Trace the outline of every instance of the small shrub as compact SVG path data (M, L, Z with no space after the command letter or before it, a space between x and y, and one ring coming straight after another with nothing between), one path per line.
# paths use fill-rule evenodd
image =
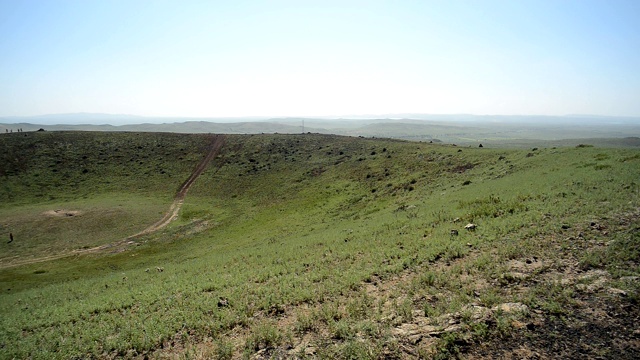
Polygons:
M375 345L367 341L350 340L346 342L340 349L341 357L345 359L376 359L380 358L380 352Z
M349 301L346 306L346 311L349 317L353 319L363 319L369 316L372 310L373 304L373 299L365 294L362 295L354 299Z
M432 359L446 359L457 358L460 351L457 344L458 340L458 334L454 332L450 332L444 334L441 338L439 343L437 347L437 353Z
M472 334L473 332L474 337L483 338L488 336L489 334L489 329L488 325L484 322L479 322L472 324L471 328Z
M488 289L482 293L480 297L480 300L483 306L491 308L501 302L501 300L502 300L500 296L495 290L491 289Z
M295 330L300 333L303 333L308 331L312 331L316 329L316 325L317 317L315 314L306 314L302 313L298 315L295 326Z
M234 347L232 343L229 341L222 339L218 341L217 341L215 345L215 358L221 360L228 360L232 359Z
M605 257L602 251L598 250L592 250L594 251L589 251L584 254L579 262L580 269L587 270L591 268L598 268L603 266L605 261Z
M437 310L433 305L429 303L425 303L423 307L423 312L424 310L425 317L434 317L438 315L438 311Z
M611 168L612 166L608 164L598 164L594 166L595 171L596 170L602 170Z
M342 313L341 313L336 305L332 303L328 303L323 305L320 311L321 311L321 316L323 321L328 324L331 322L340 320L342 317Z
M419 279L419 283L424 286L429 287L431 287L435 285L437 280L437 276L435 272L433 271L428 271L425 273L420 275Z
M253 326L251 330L252 333L246 343L245 348L254 351L266 348L274 347L280 344L283 339L283 336L277 326L270 321L266 321Z
M331 333L333 338L339 340L346 340L351 339L355 337L355 331L353 331L346 320L340 320L336 322L333 322L330 326Z
M403 321L407 323L413 321L413 305L411 300L409 299L405 299L398 307L397 309L398 315L402 317Z

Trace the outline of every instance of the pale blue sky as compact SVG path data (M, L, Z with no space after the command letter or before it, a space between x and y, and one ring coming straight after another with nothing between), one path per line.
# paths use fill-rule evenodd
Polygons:
M464 1L180 1L0 0L0 116L93 112L155 116L312 116L399 113L539 114L544 115L584 114L640 116L640 0Z

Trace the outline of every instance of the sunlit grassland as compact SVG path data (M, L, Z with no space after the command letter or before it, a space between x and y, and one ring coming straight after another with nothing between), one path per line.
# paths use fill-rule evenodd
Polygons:
M11 231L16 240L11 246L0 249L0 259L39 257L90 247L123 239L143 229L163 216L180 184L186 179L203 155L207 140L205 136L178 136L171 134L150 134L128 133L119 134L95 133L90 136L84 133L63 132L59 133L23 133L0 137L0 233L4 240Z
M189 191L178 221L160 232L141 238L140 245L123 253L83 256L0 270L0 357L64 358L107 355L130 356L156 350L166 343L215 339L218 353L230 347L227 332L240 326L250 332L244 349L249 353L267 344L277 345L296 332L308 332L320 326L328 327L332 341L319 356L332 357L348 354L381 355L380 342L391 323L380 320L378 301L362 291L364 283L374 278L383 280L405 271L419 271L416 280L402 286L412 293L436 297L436 302L396 299L398 322L418 308L431 316L458 310L473 297L471 282L463 274L489 279L500 274L504 261L543 251L536 239L545 236L563 236L562 225L584 224L638 208L640 157L636 150L615 150L584 147L528 150L494 150L410 142L314 135L258 135L250 136L228 136L222 152ZM128 179L118 177L103 186L129 189L134 203L142 203L151 191L161 199L169 199L183 178L163 187L160 180L128 185ZM267 314L272 308L315 305L320 309L300 316L291 329L279 329ZM512 299L532 304L538 300L491 289L482 293L481 302L488 306ZM149 216L119 228L123 233L156 216L162 200L149 203L123 206ZM48 206L34 197L29 205L6 206L2 211L24 211L25 224L35 221L32 216ZM473 255L473 260L442 273L434 266ZM83 224L78 237L95 235L107 239L101 228ZM69 196L69 204L80 208L93 202ZM467 232L462 229L468 221L479 225L475 232ZM98 202L106 208L116 209L120 201ZM199 153L186 148L186 155L195 160ZM217 306L220 298L228 300L229 306ZM461 236L450 236L450 229L458 229ZM185 164L182 174L193 169ZM99 177L86 181L99 184Z
M0 209L0 217L2 221L3 233L10 230L14 236L15 242L5 248L0 254L0 260L8 261L13 258L22 260L50 255L54 255L92 247L121 240L140 231L163 216L168 207L166 199L130 194L115 194L64 202L48 202L44 204L22 206L15 209L8 208Z
M0 176L3 180L0 186L0 207L12 207L22 204L75 200L103 194L120 193L131 193L141 196L162 196L169 200L202 157L208 140L206 135L186 135L143 133L99 133L65 132L30 132L0 137Z

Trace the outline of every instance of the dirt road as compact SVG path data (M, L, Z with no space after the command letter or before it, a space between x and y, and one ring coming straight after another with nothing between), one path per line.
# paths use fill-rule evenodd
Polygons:
M195 181L202 173L219 152L224 143L224 135L213 135L212 141L209 145L207 154L203 160L198 165L191 175L182 185L177 192L174 200L165 216L156 223L150 226L146 229L126 239L128 240L157 231L165 227L172 221L176 219L184 201L184 199L188 191Z
M224 135L211 135L211 140L207 148L207 154L196 167L190 176L179 188L169 209L159 221L140 232L118 241L111 243L87 249L79 249L69 252L31 259L10 258L6 263L0 262L0 268L7 268L59 259L82 254L94 253L108 250L113 251L117 251L135 243L134 239L141 236L153 233L165 227L172 221L176 219L181 208L188 191L198 177L202 174L209 164L218 154L224 143L225 138Z

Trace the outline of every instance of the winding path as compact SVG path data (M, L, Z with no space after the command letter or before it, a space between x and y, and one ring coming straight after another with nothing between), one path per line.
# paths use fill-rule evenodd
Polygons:
M211 135L211 140L208 146L206 155L200 162L186 181L180 186L168 211L159 221L140 232L118 241L111 243L87 249L77 249L70 252L29 259L12 258L0 260L0 269L54 260L76 255L99 252L104 250L115 249L120 249L134 243L133 239L145 235L153 233L165 227L172 221L176 219L183 204L188 191L198 177L202 174L209 164L219 153L224 143L225 138L224 135ZM10 260L3 264L2 260Z

